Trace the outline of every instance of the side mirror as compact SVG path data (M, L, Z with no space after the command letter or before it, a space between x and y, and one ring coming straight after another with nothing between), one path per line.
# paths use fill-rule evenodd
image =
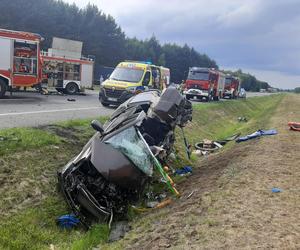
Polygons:
M91 123L92 128L97 131L100 132L101 136L103 134L104 130L104 129L101 123L97 120L93 120Z

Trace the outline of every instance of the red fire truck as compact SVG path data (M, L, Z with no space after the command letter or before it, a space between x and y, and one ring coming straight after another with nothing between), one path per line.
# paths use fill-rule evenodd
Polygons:
M39 35L33 33L0 29L0 98L4 96L6 91L14 88L27 87L31 87L38 86L41 81L42 77L42 62L40 54L40 42L44 39Z
M184 93L187 99L201 99L199 100L205 99L206 101L215 100L219 100L223 96L225 81L225 75L221 72L215 69L195 67L190 67L187 79L184 85Z
M54 87L57 91L62 92L69 94L74 94L84 90L86 88L92 88L93 84L93 74L94 62L92 59L88 58L72 59L64 57L58 56L54 56L46 52L42 52L43 66L43 71L44 77L42 85L48 88Z
M225 89L223 94L223 98L229 97L227 98L233 99L237 98L240 90L240 83L238 78L231 76L226 76L225 81Z

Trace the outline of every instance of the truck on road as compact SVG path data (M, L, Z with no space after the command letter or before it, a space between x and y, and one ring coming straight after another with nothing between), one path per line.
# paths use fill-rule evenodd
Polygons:
M204 99L207 101L215 100L217 101L223 96L225 84L225 74L215 69L210 68L192 67L189 70L188 76L184 84L184 89L183 93L184 93L187 99L200 99L200 100Z
M57 91L62 92L69 94L74 94L82 91L86 88L93 88L94 59L92 56L88 57L83 57L82 52L83 42L55 37L54 36L52 43L52 47L47 50L49 51L42 51L43 67L43 71L44 75L43 84L46 88L50 88L54 87Z
M225 88L223 94L223 98L227 98L232 99L238 98L238 97L240 90L240 83L239 79L233 76L229 76L227 75L225 79Z
M42 61L40 53L40 42L44 39L38 34L33 33L18 31L8 30L4 29L0 29L0 98L5 95L6 91L14 89L18 89L21 87L38 87L41 81L42 77Z

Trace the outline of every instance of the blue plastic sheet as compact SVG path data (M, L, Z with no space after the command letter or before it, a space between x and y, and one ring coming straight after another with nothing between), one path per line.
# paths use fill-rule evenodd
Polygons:
M259 130L251 134L241 137L240 136L237 140L236 138L236 142L241 142L256 138L261 136L270 135L275 135L277 134L277 130L273 129L269 130Z
M192 173L192 167L190 166L185 166L181 168L176 170L175 173L175 174L180 175L185 175L191 173Z

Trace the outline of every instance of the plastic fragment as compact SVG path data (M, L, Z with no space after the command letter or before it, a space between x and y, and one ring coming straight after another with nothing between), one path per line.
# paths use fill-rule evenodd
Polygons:
M278 188L272 188L271 192L272 190L272 193L278 193L282 192L282 189Z
M78 218L77 219L74 215L70 214L67 214L69 215L64 215L59 217L57 220L57 222L60 227L64 229L70 229L77 226L79 223L80 222Z

